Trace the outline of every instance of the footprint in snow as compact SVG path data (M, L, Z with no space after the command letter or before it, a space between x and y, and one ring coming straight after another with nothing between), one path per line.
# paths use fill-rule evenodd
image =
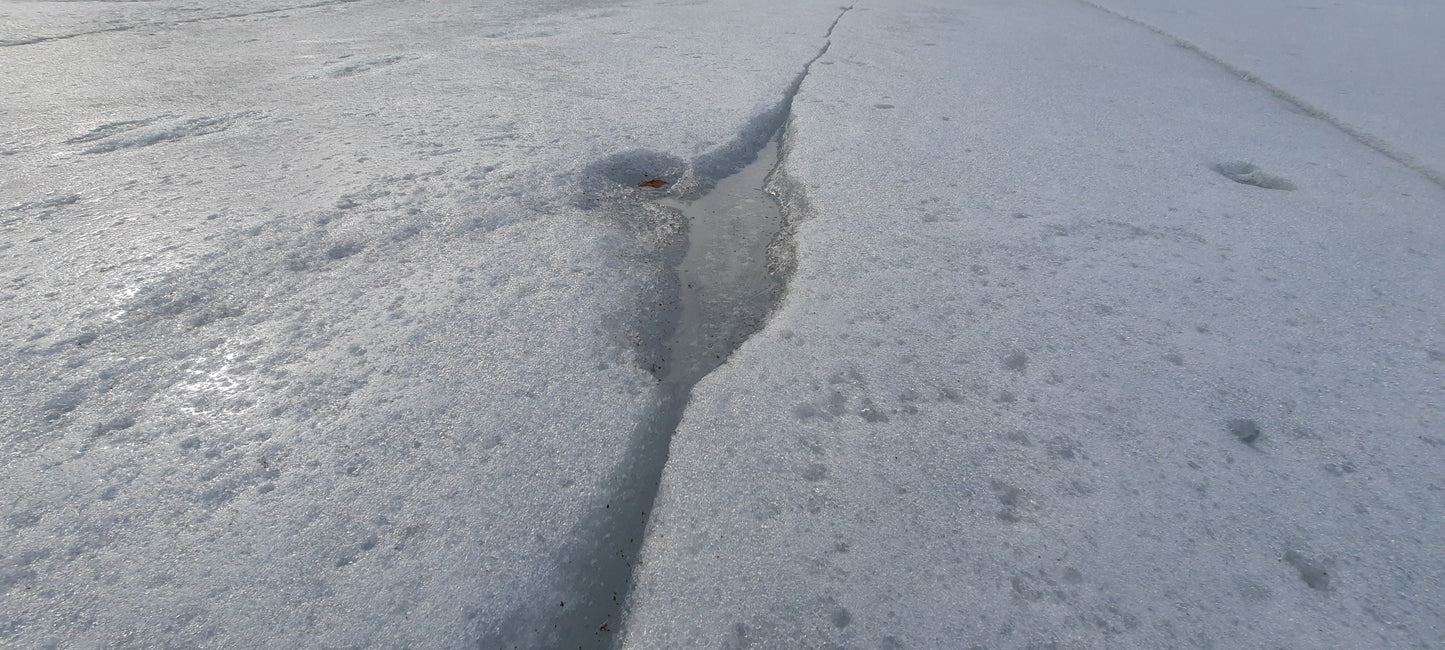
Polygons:
M1298 189L1295 184L1284 178L1265 173L1256 166L1250 163L1242 161L1238 162L1220 163L1212 166L1213 170L1229 179L1239 183L1267 189L1291 191Z

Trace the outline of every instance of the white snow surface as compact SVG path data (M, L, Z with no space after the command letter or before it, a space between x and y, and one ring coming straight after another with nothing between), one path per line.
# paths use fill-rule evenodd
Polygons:
M860 0L847 11L834 2L393 0L0 3L0 646L15 647L1093 647L1433 647L1445 645L1445 192L1427 172L1445 168L1435 38L1445 17L1428 2L1099 3L1159 31L1075 0ZM664 467L638 467L681 405L654 375L678 312L676 275L688 224L654 198L694 199L746 163L784 121L782 159L768 186L781 199L786 234L769 251L788 288L765 326L692 390ZM1272 86L1379 140L1363 142L1270 92ZM1413 170L1369 145L1383 143L1422 162ZM624 585L606 567L636 570Z

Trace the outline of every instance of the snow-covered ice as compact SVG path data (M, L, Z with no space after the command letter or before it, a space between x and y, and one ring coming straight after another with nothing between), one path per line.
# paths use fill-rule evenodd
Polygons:
M20 647L1211 647L1431 647L1445 644L1445 318L1445 152L1432 36L1445 20L1428 2L1252 3L882 0L874 2L635 2L157 0L150 2L4 2L0 15L0 645ZM782 127L781 160L766 182L782 206L783 235L768 243L765 299L718 331L752 336L700 381L675 368L673 330L688 318L689 220L732 192L738 170L767 171L769 139Z

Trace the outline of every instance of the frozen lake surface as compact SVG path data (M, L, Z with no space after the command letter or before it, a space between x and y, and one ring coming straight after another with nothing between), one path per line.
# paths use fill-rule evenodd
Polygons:
M1292 647L1436 647L1445 643L1445 145L1437 51L1445 14L1422 0L1335 3L1070 1L668 2L437 0L54 2L0 2L0 645L19 647Z

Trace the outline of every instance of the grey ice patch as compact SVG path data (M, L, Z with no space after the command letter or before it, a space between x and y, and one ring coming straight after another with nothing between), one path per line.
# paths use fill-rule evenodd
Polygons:
M727 650L741 650L752 647L752 643L748 637L748 627L743 623L739 622L734 624L728 635L724 639L721 647Z
M1075 441L1066 437L1057 437L1044 444L1049 457L1054 458L1071 461L1076 459L1083 455L1080 445Z
M76 203L81 197L77 194L67 194L48 197L38 203L38 207L49 208L64 206Z
M1266 602L1271 599L1272 593L1269 588L1251 581L1243 580L1237 583L1236 590L1239 595L1247 601L1258 602Z
M1261 434L1261 430L1255 421L1248 419L1237 418L1229 420L1226 424L1228 431L1242 442L1252 445L1258 440Z
M331 68L325 74L335 79L369 71L374 69L391 65L405 60L409 57L401 55L390 55L386 56L375 57L354 61L350 61Z
M826 479L828 475L828 470L826 466L820 463L813 463L806 466L801 473L802 477L809 482L817 482Z
M1301 578L1310 588L1321 591L1330 591L1330 576L1323 563L1306 557L1294 550L1289 550L1284 555L1282 559L1297 569Z
M39 512L31 511L22 511L20 512L13 512L6 515L6 522L10 527L11 531L36 525L41 521L42 516Z
M1298 189L1295 184L1284 178L1265 173L1256 166L1250 163L1241 161L1237 162L1220 163L1212 166L1213 170L1229 179L1239 183L1267 189L1292 191Z
M46 211L46 216L53 209L74 204L80 200L79 194L65 194L63 195L53 195L39 201L27 202L14 205L7 209L11 211L40 210ZM6 248L11 244L8 241Z
M96 143L82 152L86 154L106 153L124 149L144 147L164 142L219 132L228 128L235 119L246 114L245 113L214 117L200 117L170 121L158 124L151 124L156 120L148 120L129 123L114 123L100 129L115 128L119 125L125 125L116 132L101 136Z
M586 197L610 198L624 192L638 192L641 184L655 179L667 182L658 192L675 190L679 182L689 175L689 165L677 156L644 149L634 149L609 156L590 164L583 172L583 183Z
M863 401L863 408L859 411L859 415L866 421L870 423L886 423L890 421L889 417L879 409L875 407L870 399L865 398Z
M60 341L51 346L52 351L71 346L83 347L93 342L98 338L98 334L91 332L83 332L80 334Z
M168 116L159 116L150 118L137 120L127 120L108 123L98 126L86 133L65 141L66 144L78 144L96 141L139 128L147 126Z
M804 420L814 417L831 420L832 416L811 404L803 403L795 406L792 410L794 417L800 420Z
M1010 523L1020 521L1018 509L1022 502L1023 492L1020 488L995 479L990 481L990 487L998 501L1004 508L995 515L1001 520Z
M93 430L93 435L103 435L115 431L125 430L135 425L136 421L132 416L117 416L103 423L97 423Z
M186 321L190 327L202 327L211 323L224 319L239 316L245 313L241 309L223 305L203 309L196 315Z
M43 404L42 409L45 421L54 421L77 408L84 400L86 396L78 390L72 389L53 396Z
M344 259L361 251L362 249L360 246L352 243L346 243L333 246L327 251L326 255L329 259L334 260Z
M1027 355L1022 351L1015 350L1004 358L1003 363L1006 368L1022 374L1026 372L1029 360Z
M868 407L861 410L859 414L863 419L870 423L885 423L890 421L887 415L872 407Z

